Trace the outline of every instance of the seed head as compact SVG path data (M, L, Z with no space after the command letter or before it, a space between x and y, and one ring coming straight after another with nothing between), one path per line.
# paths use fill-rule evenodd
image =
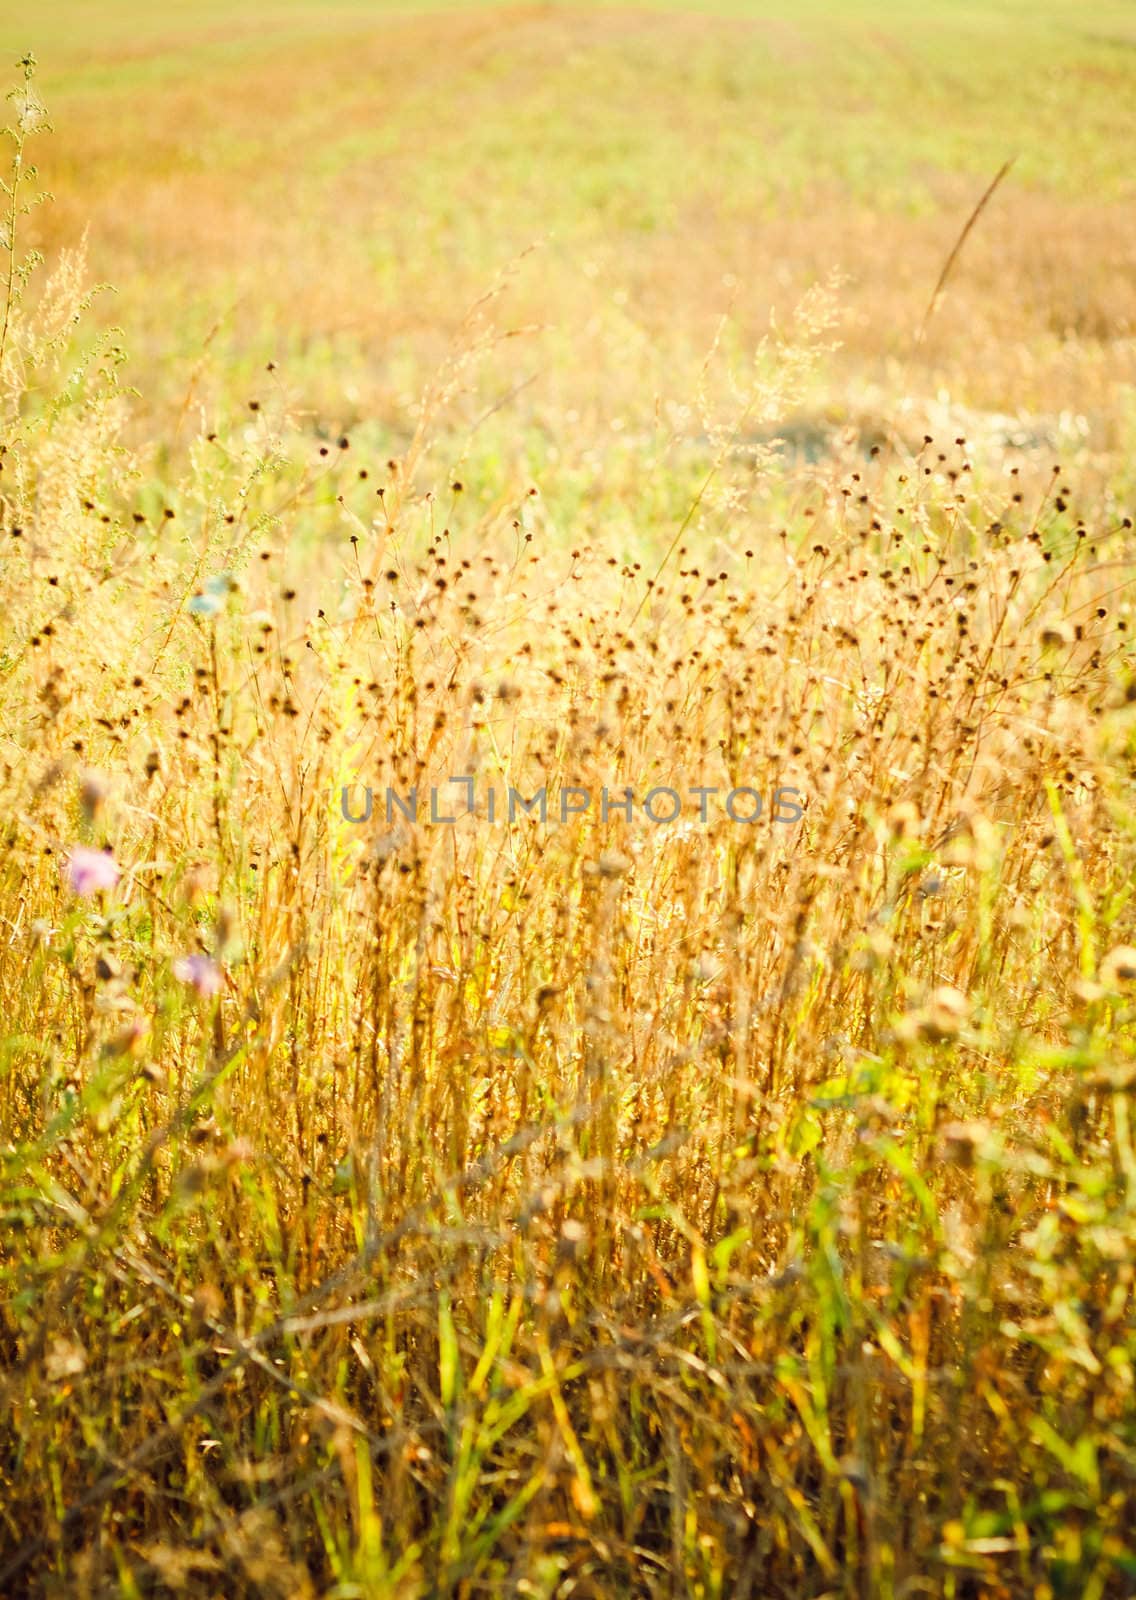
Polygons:
M1113 948L1105 957L1100 968L1100 979L1106 988L1115 991L1121 990L1136 981L1136 946L1120 945Z

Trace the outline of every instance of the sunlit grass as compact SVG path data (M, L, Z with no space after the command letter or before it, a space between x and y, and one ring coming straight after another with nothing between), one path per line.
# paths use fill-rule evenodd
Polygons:
M897 8L816 5L734 18L548 7L392 17L295 5L180 18L108 5L95 74L83 76L64 31L41 83L57 132L15 102L13 144L57 198L18 217L0 362L0 829L0 1594L879 1596L1121 1597L1136 1582L1133 1255L1136 1238L1132 523L1132 232L1120 89L1132 84L1121 8L966 6L903 28ZM994 169L1019 159L974 230L922 344L915 337L943 262ZM674 824L644 816L645 795L672 787L683 803ZM731 820L728 795L762 796L759 823ZM451 777L472 779L479 815L432 822L465 803ZM506 808L546 789L549 824Z

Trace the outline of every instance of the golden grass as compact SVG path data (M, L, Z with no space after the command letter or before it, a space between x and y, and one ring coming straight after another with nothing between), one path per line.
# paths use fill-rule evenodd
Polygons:
M80 252L13 305L3 362L0 957L0 1594L269 1595L1121 1596L1133 1582L1136 1162L1131 1133L1135 944L1131 525L1120 503L1125 301L1088 241L984 257L982 225L967 246L967 274L1037 272L1038 294L1101 308L1108 338L1034 371L1040 411L1096 364L1104 424L1072 474L1051 455L948 429L925 439L892 393L876 444L838 431L810 471L784 471L768 438L822 392L838 308L815 290L759 349L728 323L685 399L657 417L580 343L545 419L576 409L582 439L534 483L509 460L479 467L468 433L506 372L528 261L500 292L437 324L455 339L395 448L367 414L341 438L284 361L213 408L179 371L164 432L124 393L112 344L73 381L87 272ZM969 206L943 235L926 229L909 288L912 327ZM618 461L580 400L610 373L629 439ZM597 489L573 475L588 452L616 479L625 522L590 523ZM431 822L427 794L473 774L482 815ZM655 284L660 312L710 281L696 251ZM1005 380L1023 353L1010 296L1005 334L971 329ZM820 258L823 220L796 219L779 236L794 264ZM502 796L546 787L550 819L502 816ZM723 797L746 786L766 797L759 823L731 821ZM684 803L670 826L644 817L644 795L669 785ZM919 360L948 361L950 297ZM386 788L421 797L417 822L384 813ZM635 792L633 817L598 815L602 789ZM346 821L340 797L372 787L371 821ZM804 797L799 821L771 818L779 786ZM81 877L106 849L119 873L100 890ZM564 787L587 788L591 809L560 821Z

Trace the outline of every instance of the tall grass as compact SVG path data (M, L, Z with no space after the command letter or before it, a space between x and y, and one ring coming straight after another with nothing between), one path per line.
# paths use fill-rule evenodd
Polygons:
M1063 473L980 474L963 436L837 459L769 526L733 446L753 420L779 414L828 331L823 303L806 304L790 343L767 346L733 424L706 417L710 459L694 499L729 511L729 539L713 544L698 519L637 561L556 537L533 485L488 512L428 452L430 426L492 334L479 306L397 460L362 459L351 438L305 443L275 371L241 424L194 435L181 477L122 444L130 406L113 337L77 369L70 341L87 295L81 253L65 257L30 305L14 231L3 367L0 956L0 1594L271 1595L1121 1596L1134 1586L1136 1161L1130 1120L1136 987L1130 522L1077 500ZM730 817L724 797L746 787L766 802L756 823ZM681 816L652 823L644 796L678 789ZM450 776L470 775L480 814L433 822L465 805ZM506 803L546 789L548 822ZM802 796L800 820L774 813L778 787ZM590 806L561 820L564 789L588 790Z

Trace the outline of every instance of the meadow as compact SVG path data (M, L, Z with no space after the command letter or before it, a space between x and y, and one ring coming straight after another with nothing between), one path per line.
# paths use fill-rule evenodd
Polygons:
M989 0L518 6L191 0L178 8L58 0L38 11L3 6L0 278L0 1597L719 1597L723 1600L1107 1600L1136 1593L1136 660L1136 183L1131 164L1136 17L1123 0Z

